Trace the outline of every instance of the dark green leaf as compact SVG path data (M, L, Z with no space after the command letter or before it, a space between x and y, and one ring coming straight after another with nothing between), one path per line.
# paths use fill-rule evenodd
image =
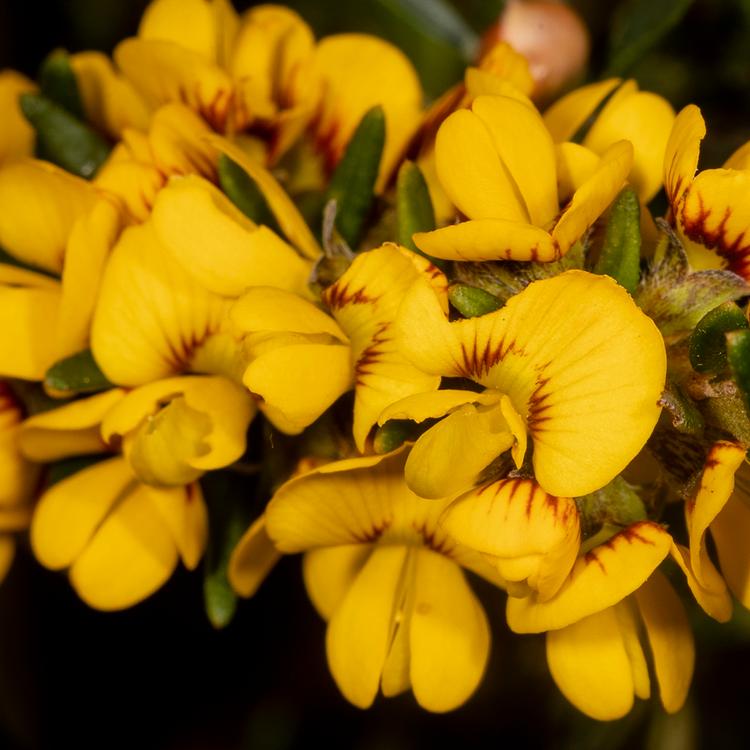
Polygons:
M63 394L89 393L103 390L113 387L111 383L102 372L93 357L91 350L85 350L68 357L54 364L46 373L44 383L46 390Z
M225 154L220 154L218 164L219 183L222 190L240 211L255 223L273 226L275 221L260 190L252 179L244 170Z
M70 58L66 50L58 49L50 53L45 59L40 69L38 80L42 94L52 101L59 105L74 117L80 120L85 120L85 114L75 74L70 63Z
M503 304L498 298L482 289L461 283L455 283L450 285L448 292L450 304L466 318L478 317L499 309Z
M711 310L699 321L690 337L689 348L689 356L692 367L698 372L722 372L727 366L727 342L725 336L728 332L749 327L743 313L734 302L729 301Z
M657 3L653 0L625 0L618 8L612 22L606 76L623 75L663 38L683 17L694 0L661 0Z
M110 150L109 144L93 130L50 99L41 95L26 93L20 96L21 109L28 120L36 130L38 145L49 160L74 174L88 179L94 176L109 154Z
M356 247L366 219L371 210L374 198L374 190L385 140L385 115L382 107L378 106L369 110L363 117L353 135L342 158L331 179L326 196L326 203L335 199L337 207L336 227L345 241L352 247Z
M399 171L397 181L397 242L401 245L423 255L414 243L412 237L417 232L427 232L435 229L435 215L427 184L421 171L417 165L410 161L405 161Z
M750 413L750 330L733 331L726 334L727 356L733 378L742 394L746 408Z
M613 203L606 228L604 240L599 258L594 269L596 273L609 275L632 294L637 287L639 278L641 238L640 229L640 207L637 195L633 189L628 186L622 190Z

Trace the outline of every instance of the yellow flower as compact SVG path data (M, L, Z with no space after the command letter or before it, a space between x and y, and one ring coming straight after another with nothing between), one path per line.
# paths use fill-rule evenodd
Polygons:
M639 90L635 80L622 81L615 78L581 87L561 98L544 113L544 122L556 143L569 142L591 117L595 117L580 144L602 157L611 145L624 138L633 144L634 155L632 169L628 178L637 192L641 201L648 204L662 186L662 168L666 146L675 117L674 110L664 98L652 93Z
M323 301L330 311L330 315L298 296L277 289L253 288L239 299L232 311L232 321L244 335L245 346L250 362L243 375L243 381L249 390L261 398L260 408L280 430L292 434L300 432L315 420L340 396L353 387L355 392L354 417L354 437L359 450L364 452L368 436L380 413L387 405L408 395L437 389L440 377L420 371L395 347L393 326L403 295L416 278L424 278L446 306L446 278L424 259L396 245L386 244L379 248L360 254L339 280L324 292Z
M522 260L553 261L564 255L606 208L622 187L632 164L632 146L625 140L612 145L561 212L558 200L558 153L540 115L524 96L509 91L505 96L477 96L470 110L459 110L448 117L438 132L436 143L436 169L441 184L451 202L470 220L426 233L417 233L413 239L421 250L434 257L457 260Z
M1 70L0 75L0 111L4 113L0 125L0 164L18 158L29 157L33 154L34 138L34 130L23 115L20 109L18 101L21 94L34 91L36 87L30 80L23 75L13 70Z
M449 415L420 436L405 467L409 486L422 497L438 497L470 488L491 461L510 447L515 464L520 467L526 451L527 432L533 445L532 460L536 479L546 492L561 497L578 497L604 486L634 458L652 432L660 413L658 402L665 382L666 358L663 341L654 323L639 310L629 295L610 278L573 270L549 279L532 283L499 310L480 317L450 322L433 290L423 282L415 281L399 309L397 345L406 358L427 374L470 379L486 389L481 393L451 389L397 401L378 418L381 424L392 418L418 421Z
M98 291L101 274L110 250L120 232L121 218L116 206L98 195L90 184L44 161L22 160L0 167L0 243L15 259L47 273L23 269L7 264L0 264L0 323L5 331L0 348L1 375L39 381L53 362L87 348L91 318Z
M386 697L412 689L418 704L431 711L448 711L464 703L477 687L485 669L490 645L490 632L484 611L466 581L460 566L468 567L495 581L499 580L477 555L449 541L436 522L450 499L429 502L416 497L403 482L404 453L381 457L368 457L330 463L282 486L267 508L267 532L282 553L307 552L304 563L305 585L316 608L328 622L326 645L329 667L340 690L349 701L363 709L371 705L380 687Z
M739 488L735 492L735 475L746 460L746 446L720 440L709 450L699 484L694 497L684 505L689 537L689 549L676 544L672 550L673 556L685 573L691 589L701 607L711 616L721 622L729 621L732 611L732 600L726 585L745 607L750 608L750 558L745 541L750 533L750 509ZM721 573L715 567L708 554L704 537L709 530L716 546Z
M705 123L696 105L688 105L678 114L671 133L664 160L664 183L671 206L673 220L685 246L691 264L695 269L716 268L727 268L746 279L750 279L750 210L747 196L750 192L750 151L747 144L732 155L721 169L703 170L696 176L701 141L706 133Z

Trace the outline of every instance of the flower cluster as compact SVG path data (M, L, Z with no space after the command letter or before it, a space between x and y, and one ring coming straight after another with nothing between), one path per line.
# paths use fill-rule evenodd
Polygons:
M681 708L691 682L695 646L679 594L684 581L708 616L726 622L735 598L750 608L750 499L745 478L750 437L750 143L719 168L696 172L705 125L697 106L680 111L630 81L611 79L575 89L539 114L527 61L504 42L490 48L457 86L425 110L418 76L403 53L378 38L348 33L317 40L303 20L287 8L265 5L238 16L227 0L153 0L135 37L121 42L113 55L52 53L35 84L12 71L0 74L0 98L7 116L0 134L0 531L0 572L8 571L18 535L28 530L33 556L48 569L66 571L78 596L101 611L130 607L159 590L180 563L195 570L211 544L225 544L206 561L208 613L219 627L231 616L211 595L251 597L282 554L302 553L306 591L327 625L326 648L331 674L345 697L359 707L408 690L429 711L454 710L476 691L487 665L491 636L488 618L466 575L489 580L515 634L545 633L549 670L563 694L583 712L603 720L622 716L656 684L667 712ZM216 477L252 479L228 497L232 521L214 512L208 488ZM669 203L667 217L654 219L647 205L663 188Z

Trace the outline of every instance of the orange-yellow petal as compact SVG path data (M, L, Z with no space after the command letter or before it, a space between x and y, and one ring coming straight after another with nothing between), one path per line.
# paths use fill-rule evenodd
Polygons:
M36 87L31 80L14 70L0 70L0 110L4 113L0 123L0 164L13 159L31 156L33 151L35 132L22 113L18 101L21 94L34 91Z
M235 592L244 598L252 597L281 556L267 535L265 523L265 515L261 515L247 530L232 552L227 570L227 576L230 584Z
M544 121L555 142L559 143L571 140L604 99L621 83L621 79L614 78L583 86L564 96L547 109L544 115Z
M684 193L692 182L697 168L700 149L700 144L706 133L705 123L698 107L691 104L680 111L675 120L667 145L664 158L664 182L666 193L673 208L677 208Z

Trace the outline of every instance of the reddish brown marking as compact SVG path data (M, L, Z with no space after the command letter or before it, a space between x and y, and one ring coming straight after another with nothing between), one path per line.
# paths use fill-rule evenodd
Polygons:
M596 563L600 568L605 575L607 572L605 567L597 555L594 549L585 554L584 559L586 563Z
M535 388L529 399L527 423L533 437L543 431L542 425L551 419L550 415L545 417L545 413L554 405L546 402L552 395L552 391L544 391L545 387L549 384L550 378L543 377L542 374L548 365L544 365L541 369L537 379Z
M364 385L364 376L372 374L372 366L381 361L385 352L383 346L391 340L385 335L391 326L390 322L386 321L381 323L376 331L373 335L370 345L366 347L355 364L355 379L356 385Z
M368 296L365 292L364 287L354 290L350 289L350 285L347 283L343 284L336 282L324 292L323 297L325 303L334 311L340 309L346 305L351 304L373 304L378 301L379 297Z
M391 525L391 521L386 519L380 524L373 524L372 528L368 531L363 533L352 533L352 537L359 543L371 543L377 540Z
M411 527L421 536L426 547L434 551L444 555L450 557L452 552L452 546L447 538L443 538L441 541L437 541L435 535L437 531L433 530L428 532L424 525L419 526L414 522Z
M480 379L511 352L517 352L515 340L506 343L505 339L501 338L494 349L489 338L480 352L476 332L475 333L473 345L470 352L462 341L461 346L463 364L460 369L462 376L475 380Z
M625 529L613 538L621 537L625 539L628 543L632 544L634 540L650 546L654 546L655 542L646 538L638 533L638 529L646 524L648 522L638 522Z

